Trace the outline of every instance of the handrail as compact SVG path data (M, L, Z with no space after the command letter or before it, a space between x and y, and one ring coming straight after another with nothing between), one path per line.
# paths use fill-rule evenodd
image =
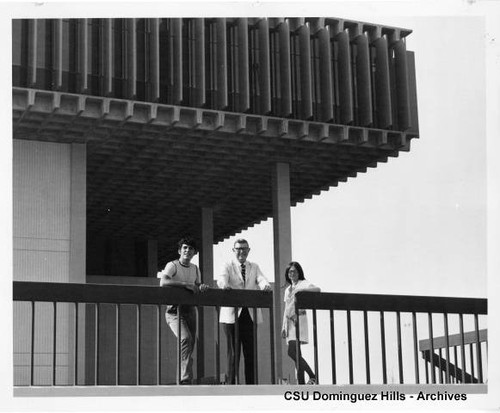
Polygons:
M433 339L433 344L434 350L439 349L452 347L462 345L462 334L452 334L454 335L435 337ZM479 342L487 342L487 329L482 329L477 332L475 331L467 332L463 334L463 344L466 345L474 343L477 343L477 335L479 335ZM424 339L419 341L419 350L422 352L431 350L430 339Z
M141 384L140 376L141 354L141 306L153 305L157 307L158 320L156 333L158 362L156 380L157 384L161 384L161 360L160 356L161 338L161 325L159 313L161 307L167 305L177 305L180 310L185 306L195 306L199 309L205 307L214 307L217 314L215 330L219 331L219 312L221 307L234 307L235 311L243 305L254 310L254 317L256 317L256 308L268 309L270 316L270 338L271 352L274 351L272 314L273 308L273 292L250 290L224 290L211 288L201 293L194 293L184 288L178 288L151 286L140 286L109 284L89 284L13 281L13 301L31 302L31 338L30 384L34 386L35 352L35 303L44 302L53 302L53 336L52 385L56 385L56 350L57 303L67 303L75 306L75 314L73 318L74 331L78 332L78 304L91 304L95 306L95 322L94 331L95 339L94 384L99 385L99 308L101 304L116 305L116 349L115 384L119 385L119 319L120 305L134 305L136 309L137 324L135 328L137 336L136 351L136 384ZM180 383L181 345L180 322L177 334L177 383ZM215 363L215 370L219 378L220 349L219 344L220 338L217 332ZM78 385L77 368L78 340L75 338L74 356L75 374L73 384ZM275 384L276 378L273 357L271 353L271 382ZM258 371L257 364L255 364L256 374ZM254 326L254 335L258 327ZM236 347L240 341L236 338Z
M487 299L474 298L367 294L323 293L307 291L300 291L295 294L295 324L297 360L301 358L299 336L299 310L311 310L313 317L313 332L317 327L316 314L317 310L326 310L330 316L330 325L332 369L332 384L337 384L338 361L344 360L350 384L354 384L356 374L354 366L359 370L364 368L364 379L367 384L372 382L371 373L374 365L380 367L384 385L389 382L387 352L387 344L392 343L393 349L391 353L392 365L392 374L390 380L398 380L402 384L408 382L408 375L414 375L415 384L420 384L420 373L418 353L419 349L424 353L426 381L435 385L437 376L440 383L449 383L451 379L471 383L483 383L483 366L486 362L483 351L487 349L487 342L487 329L479 329L479 315L484 321L487 314ZM339 320L344 328L341 339L346 346L339 355L334 342L340 338L335 332L335 317ZM377 333L380 337L380 348L375 352L381 357L374 362L371 356L370 334L373 338ZM363 347L352 332L357 330L364 333L364 349L357 355L353 346ZM368 312L373 312L372 325L377 312L380 319L380 328L369 329ZM464 316L469 316L468 321L474 320L474 332L464 333ZM461 359L454 351L454 359L450 358L449 349L450 344L461 347ZM407 326L412 325L412 338L403 336L402 322ZM451 334L448 316L456 313L458 317L454 317L453 329L460 334ZM385 313L394 313L389 330L386 328ZM318 343L315 335L314 340L314 358L317 376L317 353ZM434 330L439 331L442 326L445 332L445 337L434 337ZM419 340L418 334L424 334L427 326L428 334L425 340ZM354 319L353 312L358 312L357 327L353 327ZM470 344L470 356L465 354L465 344ZM364 363L354 363L356 357L364 357ZM405 359L404 354L409 355L413 349L413 364L409 356ZM441 314L442 324L434 317ZM478 376L474 378L474 362ZM411 323L402 319L403 313L407 321L411 316ZM443 359L442 348L447 349ZM414 344L409 348L410 339ZM442 376L446 370L446 379ZM450 366L455 370L450 373ZM422 317L416 317L419 312ZM405 345L409 351L404 350Z
M306 291L301 291L296 293L296 307L299 308L330 310L328 309L359 311L416 312L428 313L487 314L487 299L477 298L440 297L428 296L392 295L366 294L330 293L322 293Z
M273 308L273 303L272 293L258 290L231 290L209 289L202 293L196 294L182 288L175 288L151 286L139 286L104 284L88 284L13 281L13 301L62 302L132 304L154 305L171 304L209 306L223 306L232 307L239 306L243 303L248 307Z

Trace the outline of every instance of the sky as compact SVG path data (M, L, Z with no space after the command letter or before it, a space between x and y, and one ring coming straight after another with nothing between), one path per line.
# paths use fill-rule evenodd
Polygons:
M407 39L407 50L415 51L420 138L412 141L411 150L345 182L292 209L292 258L302 264L307 278L327 292L428 295L463 297L497 297L500 263L497 254L500 228L498 147L500 84L497 76L500 71L499 32L500 12L499 1L426 1L302 2L246 2L214 3L208 8L205 3L167 4L158 2L143 5L120 3L120 17L146 16L169 15L175 10L184 15L205 16L263 15L316 16L339 17L409 28L414 31ZM86 17L86 13L101 13L116 17L116 8L106 3L76 3L55 6L48 2L17 6L0 4L1 15L0 36L10 36L9 16L33 15ZM274 280L272 219L237 235L247 238L252 249L249 258L258 263L270 280ZM4 240L2 253L5 268L12 268L12 194L7 190L3 207ZM11 187L11 130L2 138L2 186ZM214 255L215 272L230 256L234 237L215 246ZM490 298L488 327L494 350L498 331L498 303ZM248 404L254 409L281 408L281 404L263 397ZM1 97L4 108L11 108L10 78L4 76ZM172 409L197 408L191 403L173 402ZM488 356L491 365L499 365L498 355L493 349ZM10 109L5 111L4 125L11 125ZM10 277L4 276L5 291L11 292ZM99 409L112 409L112 403L102 400ZM490 383L500 383L497 373L491 372ZM7 295L5 313L9 315L11 299ZM58 401L51 405L41 404L51 409L63 405ZM305 354L311 360L310 345ZM80 406L93 406L91 400ZM12 376L1 379L8 384ZM5 331L13 331L8 323ZM13 354L7 344L7 354Z

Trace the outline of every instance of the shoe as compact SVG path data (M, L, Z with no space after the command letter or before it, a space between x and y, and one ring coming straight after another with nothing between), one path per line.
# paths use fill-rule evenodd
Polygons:
M180 383L180 385L189 385L191 384L191 380L187 379L186 380L182 380Z
M310 378L307 383L307 385L316 385L318 384L316 378Z

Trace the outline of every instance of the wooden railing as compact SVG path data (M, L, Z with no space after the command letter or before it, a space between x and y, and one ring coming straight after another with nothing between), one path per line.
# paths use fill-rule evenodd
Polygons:
M296 313L301 309L312 310L314 346L314 366L321 383L326 384L330 379L332 384L340 384L339 365L343 364L348 371L348 384L396 383L405 384L419 384L423 382L421 377L422 363L425 363L425 383L484 383L487 351L486 330L487 299L383 295L327 293L299 292L296 296ZM330 327L330 345L328 349L318 345L328 340L318 340L318 333L326 331L317 327L326 323L318 322L319 313L323 313ZM319 356L331 360L331 379L318 374ZM451 364L449 348L454 348L455 356ZM389 315L393 317L392 328L387 328ZM408 334L401 333L403 326L412 332ZM469 332L465 333L464 320L468 322ZM461 348L461 359L456 356L457 348ZM465 345L469 345L470 354L465 354ZM387 351L390 343L395 344L392 351ZM347 346L342 355L340 349L343 345ZM328 365L321 362L321 371ZM339 334L341 323L345 330ZM444 359L442 353L442 348L447 352ZM358 333L359 339L353 338L354 333ZM474 361L477 374L474 378ZM302 349L297 345L298 355ZM297 326L297 338L300 331ZM422 360L418 357L422 351ZM471 367L468 373L467 366Z
M162 383L161 376L163 359L161 337L163 307L167 304L197 306L199 327L203 322L203 309L211 309L214 326L205 326L206 330L214 328L215 334L213 346L214 374L212 384L220 383L221 372L220 363L221 358L220 333L218 318L220 307L239 307L243 302L255 316L257 307L264 309L269 321L269 334L267 338L259 326L254 322L254 338L269 340L270 346L264 350L270 353L270 362L263 367L270 376L271 383L276 383L274 355L274 327L272 315L273 301L272 293L259 291L210 289L202 293L194 294L184 289L121 285L71 284L38 282L13 282L13 298L15 302L27 302L30 307L26 319L15 321L22 326L26 326L24 340L29 340L29 382L21 385L58 385L57 377L58 359L61 355L58 349L58 340L61 340L61 327L65 336L73 334L72 345L68 352L71 356L69 362L72 372L70 380L63 385L136 384L176 384L174 383ZM52 303L51 320L42 327L52 329L49 338L51 373L50 383L45 382L41 383L35 381L35 370L38 366L34 358L45 352L37 349L37 309L40 303ZM123 343L119 342L125 328L132 328L136 330L135 356L135 382L120 383L120 361L123 357L120 353ZM100 371L103 367L99 349L105 335L113 334L114 368L114 383L99 383ZM156 351L156 382L141 383L141 343L145 343ZM141 312L148 305L156 308L156 326L145 330L141 324ZM100 324L100 309L109 304L115 307L112 325L108 323L105 329ZM82 361L77 359L82 353L87 370L91 359L93 382L81 378ZM59 327L58 310L64 305L72 306L74 310L65 312L71 313ZM87 324L91 317L94 328L82 330L81 321L82 311L87 314ZM177 367L176 382L179 383L180 350L180 335L177 333ZM130 305L135 308L136 316L126 317L120 314L123 308ZM259 346L254 345L254 360L258 359ZM204 362L203 349L198 348L202 366ZM259 377L258 364L255 362L255 378ZM83 304L90 304L92 311L86 306L82 308ZM85 349L81 348L82 338L85 343ZM198 382L203 382L204 377L198 377ZM83 333L84 337L79 337Z

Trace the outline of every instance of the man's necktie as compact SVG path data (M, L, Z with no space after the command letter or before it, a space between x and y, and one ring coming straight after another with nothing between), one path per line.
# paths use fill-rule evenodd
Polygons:
M241 273L244 283L246 283L246 271L245 264L241 264Z

